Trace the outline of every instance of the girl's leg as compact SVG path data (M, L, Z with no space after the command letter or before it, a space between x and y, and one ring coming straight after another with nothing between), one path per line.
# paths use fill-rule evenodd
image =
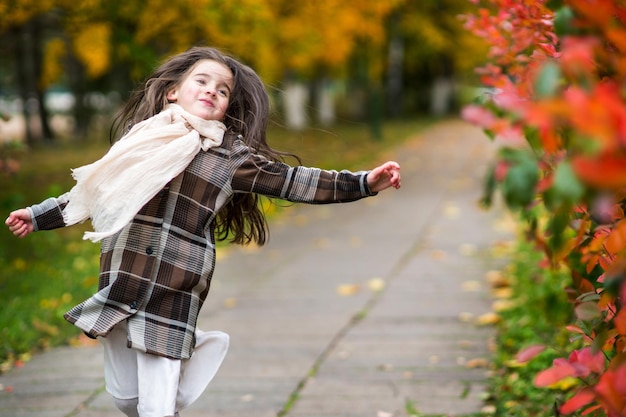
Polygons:
M138 409L140 417L171 417L175 416L176 410L176 400L179 382L181 366L181 360L175 360L153 355L137 352L137 368L139 379L138 388L139 398Z
M137 409L138 403L138 398L128 399L124 399L114 398L115 406L121 411L128 417L140 417Z
M104 372L106 387L107 391L113 396L117 408L129 417L139 417L137 409L138 402L137 359L137 353L133 350L127 348L126 323L122 322L117 325L106 338L99 338L104 348Z
M176 410L180 411L190 406L201 395L215 375L223 361L229 346L229 336L225 333L217 331L204 332L196 329L196 344L193 355L190 359L182 361L182 367L178 392Z

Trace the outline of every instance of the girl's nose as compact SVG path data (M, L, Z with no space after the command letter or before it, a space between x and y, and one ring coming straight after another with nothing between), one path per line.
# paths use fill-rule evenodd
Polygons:
M207 84L206 91L208 95L215 96L217 93L217 89L216 85L211 84Z

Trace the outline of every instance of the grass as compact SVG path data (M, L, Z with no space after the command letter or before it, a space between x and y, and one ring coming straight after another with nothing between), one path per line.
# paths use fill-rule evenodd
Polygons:
M62 314L93 293L97 284L99 245L83 241L81 237L88 224L46 232L35 233L24 239L18 239L11 235L5 227L0 228L0 349L0 373L9 369L16 363L27 359L35 351L78 340L79 330L64 321ZM278 149L298 154L306 165L330 169L369 169L388 158L388 152L413 137L430 122L422 120L391 121L384 126L382 139L376 140L371 138L367 124L345 123L332 129L311 128L300 132L291 132L273 125L268 133L271 145ZM67 139L52 147L39 147L29 150L18 147L0 147L0 161L9 158L19 161L19 169L12 175L0 170L0 215L3 220L11 210L39 202L48 197L58 195L70 189L73 184L69 169L94 161L107 151L109 145L107 139L102 137L89 144L78 145ZM279 210L273 210L271 215L279 215Z

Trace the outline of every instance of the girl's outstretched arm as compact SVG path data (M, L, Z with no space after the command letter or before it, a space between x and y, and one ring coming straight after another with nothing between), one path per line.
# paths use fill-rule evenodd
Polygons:
M382 191L390 187L397 189L399 189L401 185L400 165L396 162L392 161L388 161L370 171L367 177L367 182L369 187L372 192L377 192Z
M30 211L26 209L19 209L10 213L8 217L5 222L11 232L16 236L22 238L34 231L33 223L31 217Z

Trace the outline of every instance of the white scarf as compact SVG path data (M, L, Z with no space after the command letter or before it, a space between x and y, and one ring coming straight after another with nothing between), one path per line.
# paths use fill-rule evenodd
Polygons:
M185 111L178 104L169 104L162 112L133 126L129 132L111 147L107 154L96 162L72 170L72 176L78 183L69 191L69 202L63 210L63 217L66 225L76 224L90 218L95 232L86 232L83 238L96 242L119 231L130 222L142 207L149 201L172 179L182 172L200 150L204 151L221 144L226 127L223 123L215 120L204 120Z

